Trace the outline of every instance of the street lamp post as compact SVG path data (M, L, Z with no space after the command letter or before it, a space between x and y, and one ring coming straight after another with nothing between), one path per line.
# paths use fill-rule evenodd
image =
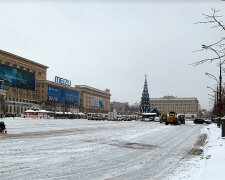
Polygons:
M213 46L208 46L202 45L202 48L207 50L208 49L216 53L217 54L219 61L220 59L219 66L219 74L220 72L219 77L219 83L218 80L215 78L217 81L219 85L219 121L218 126L219 128L221 124L222 110L222 69L221 64L222 66L221 59L221 58L217 50L212 47Z
M211 87L208 86L206 87L210 89L214 92L215 96L215 102L214 100L215 106L215 112L218 117L219 112L218 114L218 109L217 109L219 102L219 98L218 93L219 95L218 88L218 84L217 86L217 90L216 90Z
M220 69L219 82L218 80L215 76L211 74L206 72L205 74L211 78L217 81L217 85L218 83L219 85L219 93L218 91L218 84L217 86L217 92L219 95L218 101L219 100L218 102L217 100L219 115L219 120L217 124L219 128L221 124L222 110L222 75L221 64L221 60L220 58L220 62L219 65Z

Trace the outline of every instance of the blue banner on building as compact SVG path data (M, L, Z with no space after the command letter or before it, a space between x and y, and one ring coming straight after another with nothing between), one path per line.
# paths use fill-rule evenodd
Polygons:
M4 80L4 84L7 86L20 88L34 91L35 89L35 74L27 71L22 70L9 66L1 64L0 65L0 78Z
M4 81L2 80L0 80L0 89L4 89Z
M48 101L52 102L56 102L66 104L75 105L73 106L78 106L78 97L79 93L75 91L68 90L54 86L50 85L48 87Z

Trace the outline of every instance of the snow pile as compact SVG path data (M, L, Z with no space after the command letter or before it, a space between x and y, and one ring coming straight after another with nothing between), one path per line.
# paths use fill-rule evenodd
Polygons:
M221 138L221 129L217 128L216 124L212 124L208 126L207 126L203 129L202 133L207 133L208 137L207 142L204 148L203 147L204 152L201 156L193 157L180 168L176 171L179 173L170 179L182 179L201 180L224 180L225 178L224 172L225 170L225 138Z

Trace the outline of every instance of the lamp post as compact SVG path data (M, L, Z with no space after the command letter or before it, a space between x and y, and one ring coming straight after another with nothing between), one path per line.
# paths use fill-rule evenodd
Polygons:
M220 66L220 71L219 80L213 75L209 73L206 72L205 74L211 78L217 81L217 102L218 108L219 122L217 124L219 128L221 124L222 110L222 77L221 64L221 60L220 58L219 68ZM218 90L218 84L219 86L219 92Z
M215 94L215 102L214 100L215 104L215 114L218 115L219 114L218 111L217 107L218 107L219 101L219 97L218 93L219 95L218 88L218 84L217 86L217 90L214 89L214 88L207 86L207 88L211 89Z
M213 100L212 103L214 102L214 103L212 110L212 116L213 114L216 115L218 114L217 109L217 95L216 91L214 96L210 94L207 95L212 96L210 97L214 98L214 101Z
M206 75L211 78L217 81L218 85L219 83L219 82L217 78L212 74L207 72L205 72L205 76Z
M222 110L222 69L221 64L222 66L221 59L221 58L217 50L212 47L213 46L208 46L202 45L202 48L206 50L208 50L208 49L212 51L217 54L217 56L220 62L219 63L219 83L218 80L215 78L217 81L219 85L219 105L218 103L219 107L219 119L218 126L219 128L221 124ZM225 124L224 126L224 132L225 130ZM225 132L224 133L225 135Z

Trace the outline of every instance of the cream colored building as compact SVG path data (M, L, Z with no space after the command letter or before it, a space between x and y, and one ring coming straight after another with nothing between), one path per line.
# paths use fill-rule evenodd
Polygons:
M150 99L150 103L151 109L155 108L159 110L162 113L167 113L170 111L174 111L178 114L184 114L197 115L198 113L198 103L199 103L197 98L179 98L172 96L165 96L162 98L152 98Z
M83 85L76 85L75 88L77 90L80 92L80 101L79 99L80 105L80 111L84 112L85 113L97 112L102 113L108 113L110 110L110 92L106 90L105 91L94 88L89 86Z
M37 91L39 95L39 103L41 108L44 109L54 111L67 112L71 112L76 113L74 112L79 112L79 100L80 92L79 90L74 88L74 87L69 86L65 86L51 81L45 80L39 80L37 83ZM52 97L52 91L49 89L54 88L54 90L58 90L63 92L68 91L74 96L71 98L77 98L73 100L75 101L70 102L66 102L67 96L65 94L58 94L59 92L57 94L53 94L53 96L55 95L51 101L50 97ZM54 100L54 98L59 98L61 97L63 99ZM60 100L64 99L64 101L63 102Z
M36 88L38 80L46 80L46 72L48 67L46 66L30 60L13 54L2 50L0 50L0 77L4 82L4 92L5 96L4 98L5 102L5 106L3 111L6 113L14 113L19 114L33 107L38 107L39 97Z
M41 108L50 109L58 111L65 111L76 112L80 111L85 112L102 112L106 113L110 111L110 92L106 89L105 91L94 88L89 86L83 85L79 85L72 87L67 85L46 80L46 76L48 67L46 66L30 60L13 54L2 50L0 50L0 80L4 80L4 88L0 92L0 113L11 113L20 114L25 112L26 110L34 108L35 109Z

